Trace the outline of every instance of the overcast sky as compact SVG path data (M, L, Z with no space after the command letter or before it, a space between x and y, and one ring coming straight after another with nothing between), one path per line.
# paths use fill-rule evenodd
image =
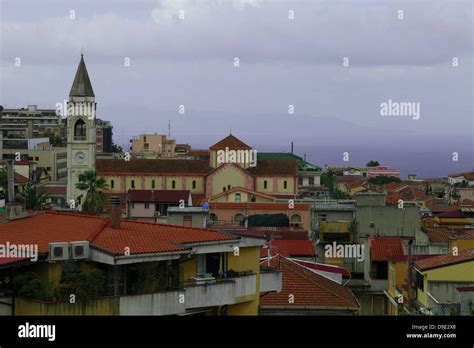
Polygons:
M349 152L351 164L363 164L371 159L423 175L440 175L473 168L473 1L228 1L210 0L188 1L50 1L0 0L0 55L1 62L0 104L9 107L23 107L31 103L48 109L67 99L82 49L98 104L98 117L112 121L114 128L114 141L124 146L132 136L145 132L167 133L170 120L172 136L179 142L189 143L196 148L205 148L228 134L229 130L246 142L260 150L288 151L290 141L295 141L295 150L320 165L342 163L342 152ZM390 99L395 102L415 102L420 106L420 118L380 116L380 104ZM452 152L459 152L459 162L452 162ZM185 105L185 115L179 114L179 105ZM288 114L288 105L294 105L294 114ZM236 56L240 61L240 67L233 66ZM15 67L16 58L21 58L21 66ZM346 57L350 65L342 66ZM128 57L130 66L124 64Z

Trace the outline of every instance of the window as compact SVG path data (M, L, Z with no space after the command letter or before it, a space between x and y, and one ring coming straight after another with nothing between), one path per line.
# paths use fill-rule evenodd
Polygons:
M236 193L235 196L235 202L241 202L241 193Z
M293 214L290 219L290 226L293 227L300 227L302 221L301 216L297 214Z
M192 216L184 216L183 219L183 226L186 227L192 227Z
M144 206L145 209L149 209L149 203L145 203Z
M234 217L234 222L238 222L239 224L243 222L245 218L243 214L238 213L238 215L237 213Z
M152 180L151 185L152 189L155 189L155 180Z
M309 186L314 186L314 178L309 178Z
M176 181L174 180L172 180L172 189L175 189L176 187Z
M283 183L284 190L285 189L287 189L287 183L286 179Z
M226 187L224 185L223 190L224 193L226 191Z
M149 149L149 144L147 143L144 144L144 149L147 150Z
M131 180L131 187L134 188L135 188L135 180Z
M111 188L114 189L114 180L111 180L110 183Z
M135 207L133 202L131 205L132 209L136 208Z
M264 189L267 189L267 180L264 180Z
M299 177L298 180L298 185L302 186L303 184L303 178Z
M194 179L192 182L192 189L196 189L196 182Z
M80 119L75 123L74 130L74 140L86 140L86 126L85 122L81 119Z
M228 185L227 188L229 190L232 188L230 187L232 186Z
M39 161L39 157L35 157L35 161Z

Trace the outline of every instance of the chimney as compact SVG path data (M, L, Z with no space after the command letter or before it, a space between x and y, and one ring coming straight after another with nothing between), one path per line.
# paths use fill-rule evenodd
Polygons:
M291 154L293 154L293 149L294 151L293 146L293 141L291 141Z
M109 200L110 206L110 227L114 229L118 229L120 228L121 216L120 197L118 196L111 196Z
M7 187L8 195L8 202L10 203L14 203L15 201L14 180L14 163L12 159L8 159L7 162L7 173L8 183Z

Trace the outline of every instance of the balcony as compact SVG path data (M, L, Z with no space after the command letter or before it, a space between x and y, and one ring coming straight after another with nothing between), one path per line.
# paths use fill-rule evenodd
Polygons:
M150 294L139 295L119 296L119 315L170 315L185 312L186 304L181 300L180 295L184 295L184 291L174 290L176 291L169 291Z
M196 280L185 282L183 288L146 294L112 296L95 298L83 303L51 302L19 297L15 299L15 315L166 315L185 314L187 309L206 308L234 304L253 300L245 297L257 295L257 274L246 273L230 278L207 281ZM281 290L281 272L269 272L264 274L263 281L265 291Z
M329 222L322 222L320 223L320 227L319 229L321 233L327 232L336 233L349 233L351 228L351 222L349 221L333 221Z

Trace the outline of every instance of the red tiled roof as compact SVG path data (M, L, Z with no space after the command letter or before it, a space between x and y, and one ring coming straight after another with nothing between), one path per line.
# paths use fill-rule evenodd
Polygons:
M280 254L285 257L296 256L302 256L311 257L315 255L315 250L313 242L310 240L283 240L279 239L277 240L270 240L269 243L271 254L272 255ZM267 257L266 253L263 257Z
M181 226L157 224L133 221L121 221L121 229L114 229L108 226L106 227L93 239L92 244L104 249L106 249L118 254L123 254L126 246L130 248L130 253L147 253L168 252L185 250L185 248L177 244L183 244L204 242L232 240L237 238L212 230L194 228L184 228Z
M143 202L166 203L179 203L180 200L184 200L185 204L187 204L189 199L190 191L188 190L128 190L128 197L129 201L134 202Z
M260 160L262 161L257 161L257 165L254 167L250 167L246 170L254 175L277 175L296 176L298 171L298 162L295 160Z
M425 271L431 269L443 267L455 264L474 260L474 248L469 250L461 251L457 256L450 254L441 255L434 257L425 259L415 262L415 267L421 271Z
M463 176L466 180L474 180L474 172L466 172L464 173L459 173L448 175L449 177L454 178Z
M212 230L123 220L119 229L113 229L108 226L109 219L93 216L53 212L48 211L23 219L0 224L0 243L31 244L38 244L38 252L43 253L48 252L48 244L52 242L67 242L87 240L94 246L119 254L123 254L128 246L131 254L142 253L154 253L184 250L179 244L196 243L200 242L232 240L237 238Z
M271 261L271 266L278 268L283 274L283 278L282 291L277 293L273 292L262 295L260 301L261 307L268 308L287 308L296 307L315 308L352 309L356 310L360 308L353 294L349 289L281 256L276 256ZM289 304L290 293L293 296L294 302Z
M14 183L17 184L25 184L30 183L30 180L26 177L16 172L14 174Z
M99 175L125 174L128 173L147 174L146 173L159 175L160 174L169 174L173 173L180 174L200 174L205 175L213 169L209 165L209 160L194 160L172 159L131 159L129 162L122 159L96 159L96 169Z
M48 244L52 242L66 242L88 240L91 235L105 226L107 220L100 218L91 216L45 212L22 219L0 224L0 245L8 241L15 244L38 244L38 252L43 253L48 251Z
M326 272L340 274L343 276L348 277L350 276L350 273L347 269L340 267L332 265L324 264L317 263L300 260L294 259L291 260L303 266L313 270Z
M65 186L43 186L39 188L41 189L40 190L49 194L50 195L60 196L61 195L66 195L67 193L67 187Z
M246 144L232 134L229 134L228 136L211 146L210 149L213 150L225 149L227 147L230 149L251 149L251 147Z
M426 232L429 238L430 242L435 243L448 243L448 238L453 235L452 234L448 228L442 227L425 227L424 229Z
M371 261L383 261L387 260L391 257L395 256L404 255L403 241L399 238L385 237L373 237L369 239L370 250L371 252Z
M188 152L187 155L196 156L208 156L210 155L210 151L208 150L192 150Z

